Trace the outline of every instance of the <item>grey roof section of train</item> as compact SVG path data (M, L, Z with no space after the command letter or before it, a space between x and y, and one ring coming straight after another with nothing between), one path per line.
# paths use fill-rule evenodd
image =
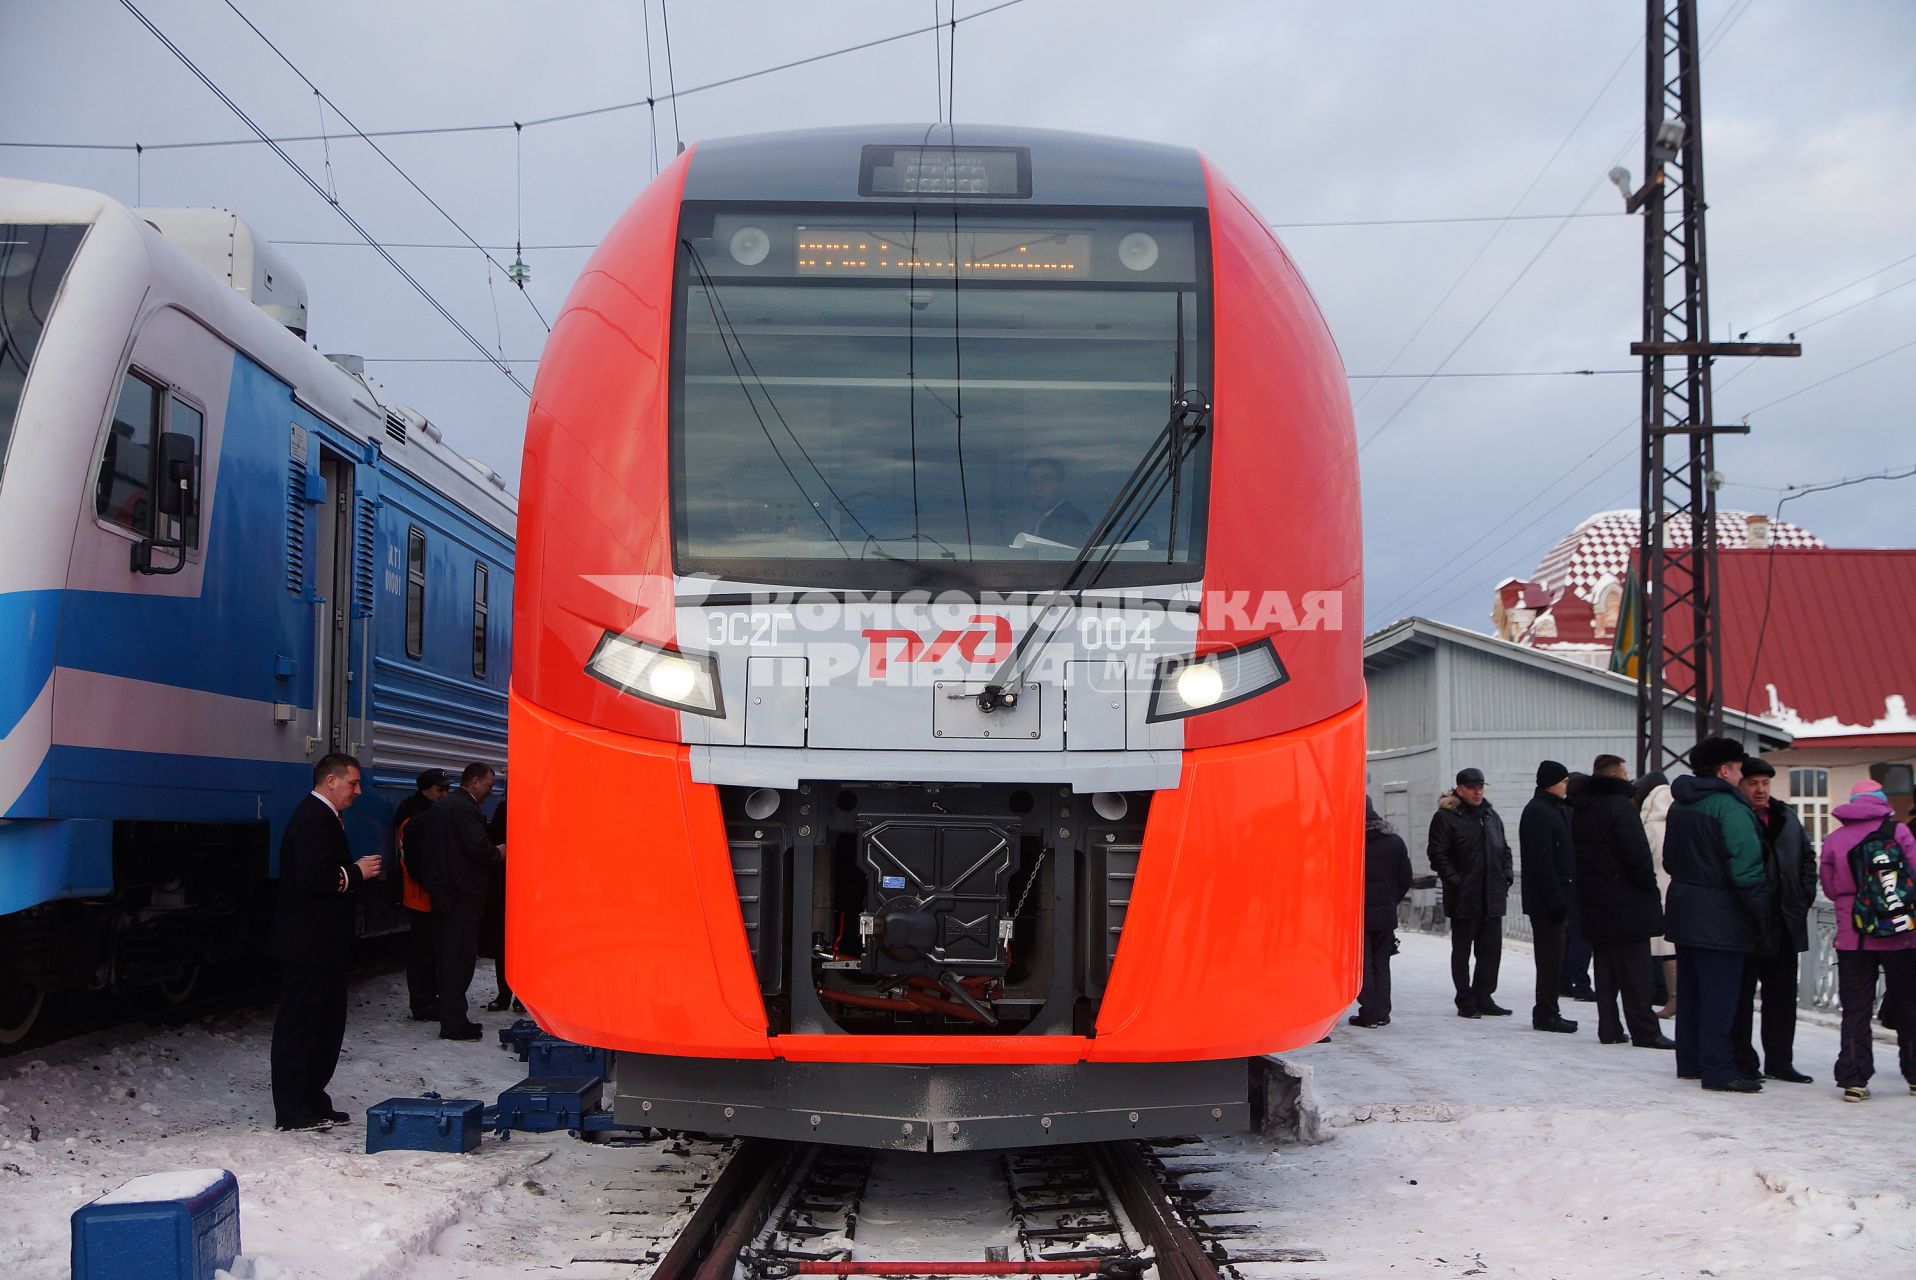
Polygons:
M698 201L868 202L872 204L947 203L963 206L1083 206L1207 208L1208 196L1200 154L1189 148L1071 132L1005 126L893 124L782 132L699 141L687 174L684 199ZM862 149L868 145L1030 148L1032 193L1028 198L974 197L940 201L940 197L860 197L859 182Z

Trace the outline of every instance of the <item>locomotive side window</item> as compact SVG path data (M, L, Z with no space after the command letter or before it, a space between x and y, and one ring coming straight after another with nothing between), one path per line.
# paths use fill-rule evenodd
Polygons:
M1210 387L1208 269L1201 219L1169 210L1075 216L962 209L819 211L690 204L683 207L671 441L674 542L678 571L765 582L831 581L871 589L938 584L1045 587L1071 562L1161 431L1179 392ZM1111 561L1102 580L1114 586L1191 581L1202 575L1209 450L1202 441L1139 521L1100 540Z
M153 536L152 475L155 443L159 433L164 389L132 371L125 378L104 449L96 483L95 513L101 518L142 536Z
M472 644L472 671L475 676L483 677L487 674L488 658L487 640L489 571L485 563L476 563L474 570L474 592Z
M423 656L424 617L426 572L426 536L418 527L410 527L408 533L406 603L405 622L406 630L405 643L408 656L417 660Z
M183 500L179 514L171 516L160 510L157 515L161 527L157 536L163 540L177 541L188 547L198 547L200 540L199 496L202 485L202 446L204 431L204 413L177 395L168 397L165 431L190 443L185 465L190 470L188 475L156 476L156 483L183 488Z
M126 375L96 478L95 506L98 517L144 537L196 548L200 543L199 504L204 412L198 407L135 371ZM176 512L163 511L157 491L162 484L179 493Z

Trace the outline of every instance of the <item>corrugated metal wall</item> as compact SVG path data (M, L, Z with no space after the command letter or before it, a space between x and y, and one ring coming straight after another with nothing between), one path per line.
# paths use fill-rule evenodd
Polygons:
M1367 672L1368 695L1367 718L1369 750L1374 751L1394 750L1433 743L1436 738L1435 662L1433 653L1425 652L1410 660Z

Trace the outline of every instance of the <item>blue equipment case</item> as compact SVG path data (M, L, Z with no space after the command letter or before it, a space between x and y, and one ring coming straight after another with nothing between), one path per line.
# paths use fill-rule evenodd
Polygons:
M483 1104L477 1100L430 1097L389 1099L367 1109L366 1152L373 1153L388 1150L412 1150L465 1154L477 1149L481 1141Z
M147 1175L136 1179L76 1210L71 1217L71 1274L74 1280L211 1280L216 1270L230 1267L240 1252L239 1196L235 1175L223 1169Z
M595 1076L603 1080L609 1075L610 1055L605 1049L580 1044L540 1034L529 1041L525 1056L531 1076L539 1078L575 1077Z
M550 1078L534 1076L501 1093L492 1121L502 1139L513 1129L529 1132L548 1132L582 1129L585 1116L599 1110L604 1080L594 1077L572 1077Z
M508 1026L499 1029L498 1036L501 1047L513 1051L521 1061L527 1060L529 1043L533 1038L545 1035L535 1022L529 1019L518 1019Z

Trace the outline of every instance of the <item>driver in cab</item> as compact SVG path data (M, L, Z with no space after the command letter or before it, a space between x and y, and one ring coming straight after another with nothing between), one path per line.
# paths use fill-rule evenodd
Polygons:
M1041 457L1031 461L1025 469L1026 511L1023 527L1030 536L1053 543L1076 548L1082 545L1091 532L1091 522L1088 516L1065 497L1063 464L1055 458Z

